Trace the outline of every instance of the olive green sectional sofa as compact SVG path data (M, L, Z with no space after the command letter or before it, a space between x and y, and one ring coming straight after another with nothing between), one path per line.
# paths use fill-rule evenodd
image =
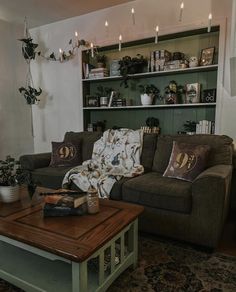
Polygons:
M229 199L229 194L232 172L232 139L226 136L214 135L176 135L158 136L155 134L145 134L144 138L141 162L145 169L144 175L132 178L124 178L115 184L110 195L111 199L139 204L144 206L145 210L139 221L139 230L186 241L193 243L202 245L213 248L217 246L228 211ZM168 164L171 153L173 141L202 145L209 145L211 148L206 170L204 171L192 182L162 176ZM59 188L65 173L71 168L69 167L49 167L51 153L20 156L20 160L22 167L30 172L34 183L42 186L54 188ZM64 141L74 141L79 138L82 142L82 160L85 161L91 157L94 142L101 137L101 133L95 132L66 132Z

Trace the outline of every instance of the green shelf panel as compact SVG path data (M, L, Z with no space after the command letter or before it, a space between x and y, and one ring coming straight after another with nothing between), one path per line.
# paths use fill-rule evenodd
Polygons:
M113 110L103 110L91 111L90 114L91 123L96 123L97 121L101 121L106 120L106 128L111 128L115 126L135 129L139 129L141 126L145 126L145 122L148 117L154 117L159 119L162 134L174 134L179 131L183 131L183 124L188 120L199 121L205 119L213 121L215 120L215 106L210 107L180 108L166 108L144 109L133 109L125 110L127 109Z

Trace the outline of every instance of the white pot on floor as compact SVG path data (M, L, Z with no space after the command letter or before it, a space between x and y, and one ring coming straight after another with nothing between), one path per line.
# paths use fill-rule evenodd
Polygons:
M0 201L4 203L10 203L18 201L20 198L19 189L19 185L15 185L17 186L0 186Z

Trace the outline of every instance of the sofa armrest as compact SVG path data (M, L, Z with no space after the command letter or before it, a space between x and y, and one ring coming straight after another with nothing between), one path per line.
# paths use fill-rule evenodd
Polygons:
M39 168L41 168L49 166L51 159L51 154L50 152L48 153L44 153L25 155L21 156L19 160L20 160L21 167L26 170L31 170L29 171Z
M203 172L193 181L192 188L192 225L196 225L201 226L198 228L199 232L198 236L202 238L203 242L204 240L208 246L216 246L222 231L223 226L228 212L229 202L229 192L231 180L232 172L232 165L217 165L207 169ZM209 240L210 237L211 243Z

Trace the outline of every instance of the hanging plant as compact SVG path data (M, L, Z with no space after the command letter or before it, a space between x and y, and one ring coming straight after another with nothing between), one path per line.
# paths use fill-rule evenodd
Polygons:
M37 97L42 93L42 89L40 87L39 90L37 90L34 88L30 86L26 87L28 88L21 87L19 88L19 92L25 97L27 104L32 105L32 104L36 104L40 101Z
M37 52L35 51L38 46L38 44L33 43L33 39L30 37L26 38L23 38L18 40L22 42L22 51L23 57L27 60L35 59L36 54L40 55L40 52Z

